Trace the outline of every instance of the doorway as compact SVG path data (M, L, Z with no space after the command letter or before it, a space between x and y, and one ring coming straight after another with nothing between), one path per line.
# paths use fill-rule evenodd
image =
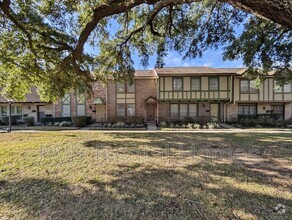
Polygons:
M150 122L155 122L155 104L147 104L147 121Z
M217 121L219 120L219 104L211 104L211 109L210 107L211 112L210 110L211 116L215 121Z
M37 122L41 122L41 119L45 117L45 106L41 105L38 105L37 108Z

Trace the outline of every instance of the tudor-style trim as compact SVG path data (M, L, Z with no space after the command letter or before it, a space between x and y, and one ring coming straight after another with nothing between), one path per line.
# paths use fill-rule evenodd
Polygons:
M82 93L80 93L77 91L76 90L75 101L75 106L76 112L76 116L78 116L78 105L84 105L84 114L87 115L86 109L86 105L87 97L86 92ZM79 103L78 100L78 95L80 94L84 95L84 101L83 103Z
M67 117L72 117L72 98L71 93L67 93L67 94L64 95L69 95L69 104L64 104L63 100L64 98L64 96L61 100L61 116L64 117L63 114L63 106L65 105L69 105L70 107L70 116Z

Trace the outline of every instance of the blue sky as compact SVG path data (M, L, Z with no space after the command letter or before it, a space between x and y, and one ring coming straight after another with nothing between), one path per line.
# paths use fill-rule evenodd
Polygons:
M219 50L212 50L210 49L204 52L202 57L200 58L182 60L182 55L181 55L175 51L170 51L165 59L165 67L180 67L201 66L205 66L219 68L227 68L231 67L235 68L244 67L243 63L241 59L232 61L226 60L228 61L224 61L222 57L222 52L223 54L222 48L217 49ZM137 55L138 54L133 53L134 66L136 70L151 69L153 69L155 65L156 61L156 57L155 56L151 56L149 60L149 66L145 67L143 67L140 63L141 58ZM85 50L85 51L91 53L91 54L95 54L98 49L99 48L93 48L87 44L86 43Z
M200 66L204 66L222 68L226 68L231 67L235 68L242 67L244 66L242 60L227 61L223 61L222 56L222 49L217 49L219 50L207 50L203 55L201 58L182 60L182 55L180 55L176 52L175 51L171 52L170 51L165 59L165 67L178 67ZM137 56L133 56L135 64L135 69L145 69L141 64L140 66L140 58ZM155 58L156 57L152 56L149 61L149 65L146 69L150 69L154 67L155 65Z

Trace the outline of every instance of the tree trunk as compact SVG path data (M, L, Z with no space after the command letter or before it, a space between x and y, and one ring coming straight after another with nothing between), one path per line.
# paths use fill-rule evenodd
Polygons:
M229 3L235 7L240 9L254 14L260 17L262 17L273 21L276 23L280 24L285 27L292 29L292 1L290 0L220 0L220 1Z

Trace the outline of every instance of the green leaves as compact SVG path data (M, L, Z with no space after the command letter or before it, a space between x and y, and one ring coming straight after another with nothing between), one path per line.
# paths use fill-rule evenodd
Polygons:
M3 92L6 96L21 100L30 86L37 86L43 100L52 102L69 91L83 87L90 89L91 82L96 80L106 83L109 78L121 81L128 81L132 79L134 71L134 63L132 57L134 53L141 57L141 64L146 68L150 56L156 55L156 66L162 68L165 64L164 59L169 51L178 51L184 59L192 59L202 55L208 48L225 47L224 59L235 59L242 58L245 65L249 67L248 76L261 78L271 70L276 70L276 75L280 78L291 79L291 68L292 34L290 29L282 27L270 21L261 19L233 7L223 1L208 0L204 1L150 0L146 2L138 0L124 1L94 0L88 1L66 0L62 1L56 0L27 1L16 0L12 1L0 1L0 86L4 87ZM95 50L89 53L84 49L84 45L91 45Z

